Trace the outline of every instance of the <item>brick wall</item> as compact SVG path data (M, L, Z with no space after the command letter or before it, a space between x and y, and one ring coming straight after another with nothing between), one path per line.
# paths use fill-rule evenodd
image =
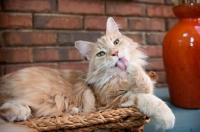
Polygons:
M99 37L105 33L105 26L107 18L111 15L120 24L122 33L128 36L138 43L142 44L143 48L150 57L148 69L155 71L159 77L157 87L167 86L163 63L162 56L162 41L165 34L177 21L172 11L173 4L172 4L171 0L117 0L113 1L95 0L80 0L82 1L74 0L0 0L0 47L1 45L0 54L0 76L26 67L37 66L45 66L53 68L68 69L68 68L75 69L80 69L86 71L88 67L88 61L78 53L74 46L74 42L78 40L94 41Z

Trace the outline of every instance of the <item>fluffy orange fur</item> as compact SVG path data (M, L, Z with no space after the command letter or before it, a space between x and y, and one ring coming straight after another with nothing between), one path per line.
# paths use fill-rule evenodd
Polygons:
M94 104L94 97L90 89L87 85L84 80L84 75L81 71L65 70L58 70L41 67L35 67L31 68L28 68L9 74L5 76L0 79L0 104L1 106L0 113L2 117L9 121L19 120L23 120L23 118L17 117L10 117L13 110L8 107L4 107L5 103L10 103L10 105L15 104L19 106L21 105L29 107L31 111L31 114L25 118L47 116L52 116L59 115L65 113L72 113L83 112L85 113L95 111ZM84 94L89 94L92 103L88 103L86 99L88 97ZM76 109L79 111L74 111Z
M95 111L99 109L103 109L121 107L136 107L138 108L147 115L155 119L158 124L165 129L173 128L175 118L168 106L161 100L155 96L153 94L154 81L147 75L143 67L147 64L146 60L147 56L141 51L138 44L129 38L122 35L118 30L118 26L112 18L108 18L106 32L106 34L100 38L94 44L93 42L79 41L75 42L75 46L81 54L87 57L90 61L88 72L87 74L80 71L66 70L58 70L40 67L28 68L6 75L0 79L0 116L10 122L15 121L27 120L27 119L32 117L53 116L68 113L86 113ZM125 58L126 61L121 61ZM120 61L120 65L116 65L119 63Z

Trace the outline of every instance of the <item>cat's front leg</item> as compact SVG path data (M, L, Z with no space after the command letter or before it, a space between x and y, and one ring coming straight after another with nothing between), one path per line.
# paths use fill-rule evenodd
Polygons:
M175 117L171 110L162 100L151 94L143 94L141 93L137 94L133 94L130 90L124 97L121 101L123 103L119 106L122 107L136 107L146 115L151 117L152 118L157 122L159 128L160 127L161 127L165 129L169 129L173 128L175 121ZM127 101L124 101L125 100Z
M151 79L146 73L142 67L142 66L136 63L130 62L132 63L127 64L127 68L126 70L128 78L128 83L132 85L132 89L133 89L135 93L153 93L154 82Z
M18 103L16 99L15 101L8 101L3 104L0 108L0 117L1 117L7 121L9 122L18 121L24 121L31 117L31 108L30 110L29 106L26 105L19 102Z

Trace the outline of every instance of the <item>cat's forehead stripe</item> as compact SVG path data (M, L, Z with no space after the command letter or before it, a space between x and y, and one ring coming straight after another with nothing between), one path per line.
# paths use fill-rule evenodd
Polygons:
M110 47L114 45L112 45L112 40L109 38L105 36L101 37L101 38L97 40L97 43L98 47L103 48L112 48Z

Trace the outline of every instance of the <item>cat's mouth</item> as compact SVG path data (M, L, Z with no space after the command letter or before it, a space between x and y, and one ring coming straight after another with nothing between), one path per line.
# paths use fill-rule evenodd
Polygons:
M116 66L120 68L121 70L125 71L127 66L126 65L128 62L128 60L124 57L120 58L119 59L116 63Z

